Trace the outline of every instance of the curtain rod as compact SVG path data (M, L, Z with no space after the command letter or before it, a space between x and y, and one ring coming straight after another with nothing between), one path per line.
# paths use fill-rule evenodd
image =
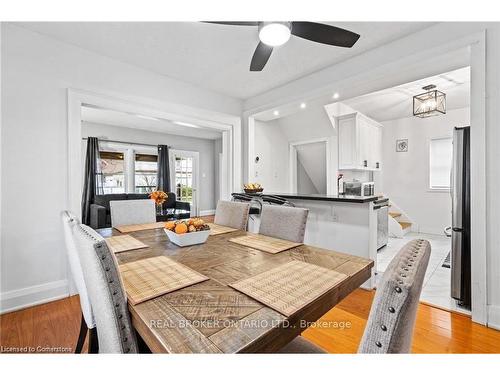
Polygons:
M99 139L98 137L98 141L115 143L124 144L129 144L141 146L147 146L158 147L158 144L150 144L131 142L120 141L105 139ZM88 140L88 137L82 137L82 140ZM168 146L166 147L171 148L171 146Z

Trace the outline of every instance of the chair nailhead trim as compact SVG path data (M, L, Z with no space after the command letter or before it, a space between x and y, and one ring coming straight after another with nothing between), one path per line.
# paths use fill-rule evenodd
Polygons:
M391 313L395 313L395 309L393 307L389 307L388 311Z
M385 331L383 332L387 331L387 327L385 325L381 325L380 327L382 331Z
M395 290L397 293L401 293L402 291L402 289L401 288L397 286L396 288L395 286Z
M376 340L375 345L380 348L381 346L382 348L382 346L381 342L377 341Z

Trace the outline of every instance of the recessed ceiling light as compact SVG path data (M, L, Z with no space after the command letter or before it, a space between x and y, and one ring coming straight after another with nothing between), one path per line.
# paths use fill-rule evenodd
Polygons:
M174 121L174 125L175 124L187 127L196 128L201 128L200 126L193 124L180 121Z
M278 110L274 110L273 113L274 116L278 116L279 115L279 111Z
M338 99L339 97L339 93L335 92L337 93L334 93L332 97L334 98L332 99Z
M303 109L305 109L307 105L306 106L306 102L305 104L304 102L300 104L300 108Z
M138 114L134 115L139 118L149 120L160 121L159 119L151 116L142 115Z

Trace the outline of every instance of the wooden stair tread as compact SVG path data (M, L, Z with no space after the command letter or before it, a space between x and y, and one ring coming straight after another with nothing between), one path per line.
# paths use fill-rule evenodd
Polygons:
M393 217L393 218L400 217L401 215L401 213L395 212L389 212L389 215Z
M412 224L408 222L399 222L400 226L401 224L402 229L405 229L411 226Z

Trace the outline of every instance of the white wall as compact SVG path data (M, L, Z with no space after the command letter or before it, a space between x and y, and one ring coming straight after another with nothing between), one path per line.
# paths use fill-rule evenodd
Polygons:
M212 113L238 115L242 112L240 101L150 72L55 40L13 25L2 23L2 135L1 180L2 184L1 241L1 311L8 310L65 296L68 292L68 272L59 213L68 207L67 120L67 88L80 89L121 98L161 109L171 103Z
M310 181L314 186L316 193L325 194L327 193L327 175L326 154L327 150L325 142L316 142L312 143L308 143L299 145L296 146L297 156L297 169L299 169L299 163L308 178L304 181L300 181L301 174L297 173L297 192L301 193L305 193L309 190L303 191L299 188L304 185L300 182L305 182L307 185Z
M451 198L449 192L430 191L429 186L429 140L435 138L452 137L454 127L470 125L470 112L468 107L449 111L444 115L426 118L409 117L390 121L383 122L382 157L384 169L381 173L382 181L381 191L388 196L391 200L411 217L420 232L438 234L443 234L443 229L451 224ZM408 139L408 152L396 152L396 139Z
M195 151L199 152L199 173L200 179L198 188L200 193L199 208L200 211L215 210L215 172L216 168L215 147L215 141L213 140L181 136L128 128L84 122L82 125L82 137L87 137L92 136L104 139L134 143L155 144L166 144L176 150Z
M301 159L297 159L297 169L296 173L297 185L297 193L302 194L318 194L319 192L310 177L300 160Z
M254 133L254 155L251 161L258 155L261 159L254 167L259 177L251 176L250 180L257 180L262 183L266 190L274 192L289 192L289 143L324 138L328 138L330 142L330 153L331 185L336 189L336 175L338 162L337 141L337 133L329 120L322 103L315 103L305 109L288 116L265 122L255 120Z
M287 138L282 129L277 121L271 121L267 122L255 121L255 139L254 156L251 162L255 163L255 157L259 156L259 162L254 165L255 174L249 178L249 182L256 182L261 184L267 192L289 192L289 171L288 167L289 161L289 146Z

